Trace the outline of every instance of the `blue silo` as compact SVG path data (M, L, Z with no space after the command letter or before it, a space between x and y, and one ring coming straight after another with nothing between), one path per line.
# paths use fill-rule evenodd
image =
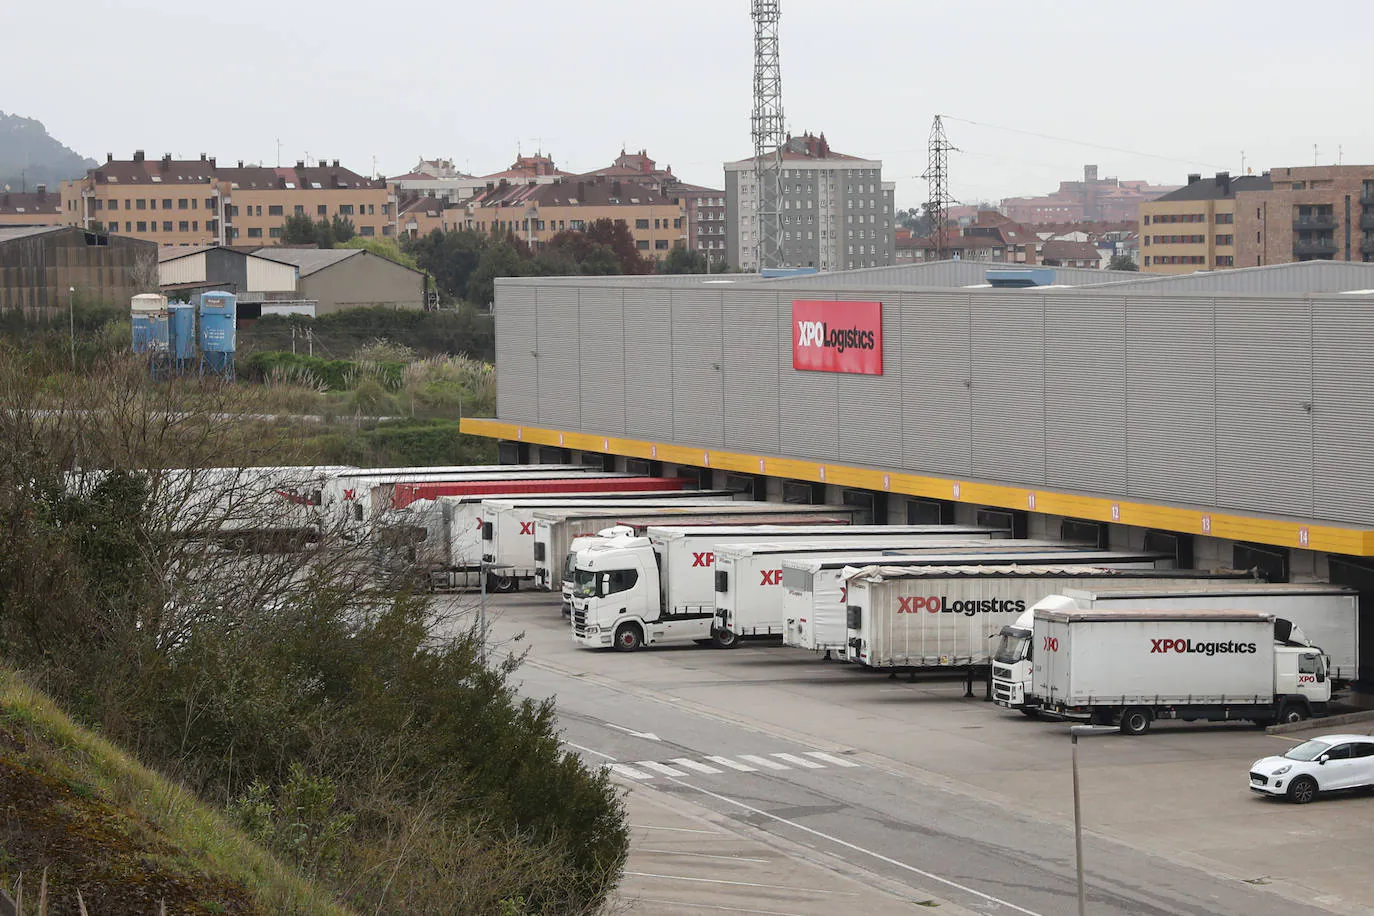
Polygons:
M201 294L199 304L200 328L201 374L216 374L228 379L234 378L236 342L235 324L236 320L236 297L231 293L216 291Z

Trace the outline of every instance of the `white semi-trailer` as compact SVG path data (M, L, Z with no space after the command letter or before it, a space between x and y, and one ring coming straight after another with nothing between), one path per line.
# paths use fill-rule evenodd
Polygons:
M630 494L620 498L609 499L580 494L570 498L552 499L536 497L526 499L508 498L483 500L481 507L482 562L491 570L491 585L498 592L514 591L534 575L535 513L541 511L565 511L572 514L584 513L588 516L613 519L619 516L698 515L710 513L737 514L756 504L733 501L732 494L720 495L715 492L703 494L698 490L645 495Z
M1325 714L1332 689L1321 648L1280 646L1274 640L1275 619L1272 614L1253 610L1090 609L1044 608L1035 611L1034 638L1039 646L1034 659L1033 692L1041 708L1056 715L1118 726L1124 734L1144 734L1156 719L1207 720L1248 720L1260 723L1291 722Z
M1069 588L1042 603L1047 607L1112 610L1119 609L1203 610L1242 607L1276 615L1275 641L1282 645L1321 645L1327 653L1328 674L1336 687L1357 679L1358 617L1358 592L1324 584L1254 582L1246 573L1235 574L1246 578L1201 580L1179 580L1145 588L1135 584L1092 589ZM1033 625L1035 606L1002 630L993 659L993 700L1005 708L1035 710L1025 702L1031 694L1032 666L1034 652Z
M1074 562L1109 562L1120 559L1139 559L1139 555L1091 550L1081 546L1048 541L1017 539L1002 539L990 544L976 544L956 550L903 551L907 556L882 555L871 552L781 558L783 637L784 645L845 657L848 646L846 612L848 587L844 577L858 569L878 565L882 566L929 565L928 553L942 554L937 563L948 565L952 554L979 554L978 561L986 560L1002 564L1016 562L1038 564L1064 559L1065 554L1074 554ZM1148 554L1145 561L1152 565L1164 559L1163 555Z
M1004 539L1005 530L966 526L929 525L925 526L855 526L833 536L720 546L715 555L716 622L711 636L719 647L732 648L742 636L782 636L785 626L783 563L793 560L808 559L823 561L829 557L865 554L866 564L877 564L909 554L999 550L1050 550L1059 546L1052 542ZM965 528L962 534L951 533L951 529Z
M994 560L990 555L923 557L928 562L920 565L880 566L855 571L848 578L847 626L848 658L861 664L880 669L910 669L944 667L981 668L989 666L995 638L1005 626L1038 601L1065 588L1104 586L1133 575L1136 581L1165 578L1152 570L1160 555L1119 553L1115 559L1091 560L1088 552L1051 555L1038 566L1025 555Z

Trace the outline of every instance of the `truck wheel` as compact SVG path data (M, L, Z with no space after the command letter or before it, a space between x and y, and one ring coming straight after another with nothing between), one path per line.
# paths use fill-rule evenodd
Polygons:
M636 623L626 623L618 627L615 634L615 648L620 651L634 651L642 647L643 641L642 631Z
M1280 707L1278 718L1279 723L1284 724L1290 724L1299 722L1308 718L1308 711L1305 705L1297 702L1285 701Z
M509 593L517 591L518 587L518 580L513 576L497 575L493 574L489 578L488 586L490 591L498 593Z
M1318 796L1318 785L1312 777L1306 776L1300 776L1291 782L1287 792L1288 800L1296 804L1304 804L1312 802Z
M1151 713L1147 709L1140 707L1129 707L1123 711L1119 725L1119 729L1122 734L1133 735L1143 735L1149 730L1152 719Z
M734 648L739 644L739 636L730 630L724 629L716 629L712 631L712 641L716 647L726 649Z

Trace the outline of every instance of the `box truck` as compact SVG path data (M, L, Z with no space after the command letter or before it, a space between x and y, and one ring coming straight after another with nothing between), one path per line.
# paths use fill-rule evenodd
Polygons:
M977 543L957 549L903 550L904 557L870 552L786 557L781 559L783 638L784 645L846 657L848 641L846 619L847 593L846 574L868 566L929 565L926 554L984 554L993 550L992 562L1005 563L1020 559L1033 563L1043 563L1060 557L1064 554L1089 552L1096 558L1109 560L1120 555L1087 550L1084 546L1043 540L1001 539L991 543ZM1148 563L1159 562L1159 555L1149 554ZM939 563L949 562L946 556Z
M1271 613L1241 609L1106 609L1042 608L1035 612L1033 635L1038 647L1033 664L1033 693L1042 709L1060 716L1116 726L1125 734L1144 734L1156 719L1207 720L1248 720L1264 724L1276 721L1291 722L1325 714L1332 690L1321 648L1281 646L1274 642L1275 617Z
M1015 549L1044 549L1052 545L1047 542L1024 542L1004 538L1006 530L954 525L921 525L913 526L853 526L831 536L812 535L784 540L721 545L714 556L716 620L712 638L721 648L733 648L742 636L782 636L785 625L783 563L794 559L823 559L833 556L867 553L869 563L881 563L888 557L917 552L949 551L965 549L987 551L994 536L998 537L997 546L1016 545Z
M1156 578L1159 554L1119 552L1115 559L1094 560L1087 557L1108 551L1052 554L1038 564L1029 559L1031 555L957 555L922 557L914 564L876 566L854 571L845 579L848 587L846 614L848 658L873 668L987 667L990 663L994 636L1040 599L1069 587L1092 587L1118 582L1128 576Z
M675 477L593 476L546 478L527 475L524 479L514 478L503 483L500 492L506 495L574 494L583 492L629 494L645 492L666 492L688 489L688 479ZM417 500L433 500L443 496L456 496L488 493L491 489L481 480L450 480L427 482L401 482L390 485L390 500L382 493L378 501L393 509L400 509Z
M611 647L627 651L667 642L710 642L715 618L714 563L716 550L726 544L825 534L824 526L819 532L803 531L801 526L763 524L679 526L669 522L648 528L644 535L619 538L577 552L572 607L572 633L579 644L587 648Z
M1136 585L1086 589L1064 589L1062 595L1052 596L1028 610L1011 625L1004 627L994 653L993 670L994 701L1003 707L1035 711L1026 701L1032 695L1033 623L1036 608L1123 609L1148 608L1178 610L1227 609L1240 606L1276 615L1275 641L1282 645L1322 646L1327 653L1327 672L1336 690L1358 677L1357 658L1358 636L1358 593L1353 590L1322 584L1256 582L1248 573L1235 573L1236 578L1170 581L1149 587Z
M544 510L613 518L620 514L658 516L660 510L672 509L670 513L733 512L744 503L735 502L732 493L706 492L685 490L655 494L619 494L609 499L603 494L576 494L560 498L511 498L483 499L480 508L481 562L491 568L491 585L499 592L513 591L534 576L534 513Z

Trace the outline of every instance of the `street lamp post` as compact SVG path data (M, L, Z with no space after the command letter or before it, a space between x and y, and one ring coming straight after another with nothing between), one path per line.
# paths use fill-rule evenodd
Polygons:
M1072 771L1075 841L1078 916L1085 916L1085 890L1083 864L1081 810L1078 765L1078 738L1082 735L1091 735L1113 732L1113 728L1091 725L1075 725L1070 727L1072 754Z

